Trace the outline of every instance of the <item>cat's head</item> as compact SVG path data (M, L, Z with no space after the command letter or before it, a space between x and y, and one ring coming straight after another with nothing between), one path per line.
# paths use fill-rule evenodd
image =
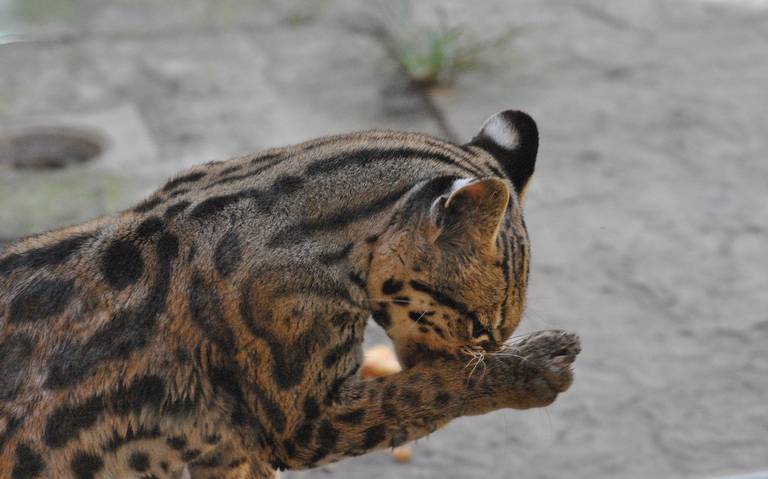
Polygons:
M461 148L471 156L472 162L487 171L497 171L499 175L478 177L460 176L438 176L416 187L379 241L372 260L369 275L369 293L373 302L373 317L385 329L392 340L402 361L407 365L444 353L456 354L469 351L492 351L499 348L517 327L524 309L529 266L529 242L522 209L523 197L534 168L538 145L538 134L535 122L526 113L506 110L489 118L473 140Z

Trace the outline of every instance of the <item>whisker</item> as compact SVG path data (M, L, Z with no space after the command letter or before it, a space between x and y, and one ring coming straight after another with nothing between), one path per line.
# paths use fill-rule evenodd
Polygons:
M505 352L500 352L496 353L492 353L491 356L494 357L510 357L519 359L524 364L528 362L528 358L522 356L517 354Z
M386 303L407 304L414 304L414 301L410 300L400 299L378 298L374 298L372 299L364 299L364 301L378 303Z
M487 371L487 367L484 356L479 360L480 364L482 364L483 370L480 377L483 378L485 375Z
M509 337L505 342L505 344L509 344L511 343L518 342L523 339L525 339L529 337L534 333L532 332L528 333L526 333L513 336Z
M543 327L545 328L550 327L550 322L546 317L545 313L534 306L528 305L526 308L523 319L529 322L534 322L537 327Z
M473 374L477 367L480 363L480 360L478 360L470 372L467 379L467 384L471 379Z
M475 358L473 357L474 358L470 358L466 365L465 365L463 369L465 370L471 365L474 360L475 362Z
M480 350L474 350L467 346L462 348L462 352L471 356L471 357L467 364L464 368L466 370L470 365L474 364L468 376L467 381L467 385L472 377L478 366L482 364L483 370L481 377L485 375L487 368L485 361L485 352Z
M528 359L523 356L514 353L502 352L499 352L495 353L491 353L490 355L494 357L513 357L518 358L522 360L527 361L527 360Z
M426 310L421 313L421 314L415 321L416 324L419 324L420 320L426 315L427 311Z

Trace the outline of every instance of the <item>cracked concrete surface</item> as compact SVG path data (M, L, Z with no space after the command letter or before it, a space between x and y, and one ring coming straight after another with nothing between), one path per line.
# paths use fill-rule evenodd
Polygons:
M532 0L465 2L439 1L449 14L489 32L512 24L525 27L513 44L515 60L504 67L470 73L437 100L456 129L469 138L489 114L510 107L528 110L540 124L542 140L535 182L529 193L526 216L533 244L532 286L522 332L551 327L577 330L584 341L573 388L547 410L507 411L458 420L416 444L412 462L401 466L380 452L307 472L289 472L283 478L337 477L402 478L708 477L768 469L768 161L768 87L768 8L761 2L666 0L597 2L537 1ZM215 9L202 0L163 3L68 1L69 9L51 18L33 12L4 29L32 41L0 45L0 132L33 115L85 114L129 103L140 113L159 155L139 171L126 159L125 168L110 171L109 184L120 192L109 200L90 194L94 183L105 182L97 168L32 175L2 170L0 178L0 238L14 237L119 209L135 201L183 166L336 132L377 127L438 132L430 117L414 112L392 116L380 94L385 73L378 46L341 28L339 19L360 6L340 0L312 8L306 1L276 8L277 2L226 0ZM39 212L51 207L44 184L61 182L61 177L77 176L48 215ZM437 1L420 2L417 15L432 15ZM309 8L310 18L296 23L291 15ZM374 329L371 343L385 340ZM42 219L30 226L29 215Z

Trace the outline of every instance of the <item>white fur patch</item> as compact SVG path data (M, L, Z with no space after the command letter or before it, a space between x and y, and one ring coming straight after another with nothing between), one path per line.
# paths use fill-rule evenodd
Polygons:
M455 180L448 195L450 197L454 193L464 187L476 181L476 178L460 178L462 179Z
M449 202L453 195L462 188L476 181L476 178L460 178L462 179L455 180L451 186L450 190L445 194L433 201L431 206L430 213L434 218L440 206L442 201Z
M483 134L499 146L508 150L514 150L520 145L520 139L518 133L506 120L501 114L497 114L487 119L482 128Z

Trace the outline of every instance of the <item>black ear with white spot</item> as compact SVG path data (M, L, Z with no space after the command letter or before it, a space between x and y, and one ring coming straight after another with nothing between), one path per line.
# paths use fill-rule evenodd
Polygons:
M491 116L483 125L480 131L468 145L480 147L493 155L502 166L504 171L514 186L516 192L521 196L534 170L538 147L538 131L535 121L523 111L507 110Z

